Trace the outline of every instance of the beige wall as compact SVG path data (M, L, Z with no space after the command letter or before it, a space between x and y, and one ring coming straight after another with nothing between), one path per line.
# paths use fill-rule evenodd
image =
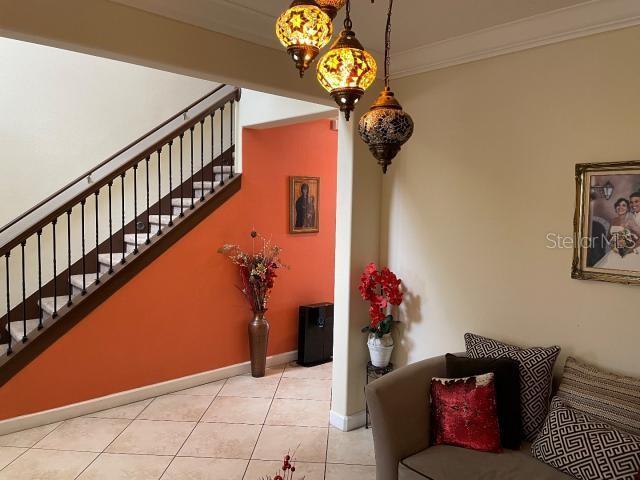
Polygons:
M4 38L0 38L0 103L3 107L3 114L0 118L0 138L2 145L2 172L0 176L0 226L11 220L214 88L216 83L106 59Z
M401 364L449 351L463 351L463 333L470 331L525 345L559 344L562 348L561 362L569 354L630 374L639 374L640 290L636 287L570 279L571 249L546 249L549 231L571 236L574 204L574 165L580 162L621 161L640 158L640 28L629 28L402 79L393 83L399 99L417 123L414 137L397 158L384 181L380 255L401 276L408 293L401 319L405 324L404 332L398 336L394 361Z

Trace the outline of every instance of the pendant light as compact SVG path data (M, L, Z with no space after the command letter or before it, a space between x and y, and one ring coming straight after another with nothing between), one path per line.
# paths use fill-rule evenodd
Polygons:
M336 16L338 12L345 4L347 0L316 0L319 7L333 20Z
M280 15L276 23L276 34L282 45L286 47L289 54L295 63L301 78L321 49L330 41L333 31L332 19L318 5L315 0L294 0L286 11Z
M375 59L363 47L352 30L352 23L350 17L350 0L346 1L346 17L344 23L344 29L329 50L320 60L317 66L317 78L319 82L330 94L336 102L348 121L356 103L375 79L377 70Z
M385 70L384 75L385 86L374 104L361 118L359 122L359 134L363 141L368 145L371 152L383 169L383 173L387 173L387 168L400 150L402 145L407 142L412 135L414 127L413 121L409 114L405 113L389 87L391 27L391 19L393 0L389 0L389 7L385 35Z

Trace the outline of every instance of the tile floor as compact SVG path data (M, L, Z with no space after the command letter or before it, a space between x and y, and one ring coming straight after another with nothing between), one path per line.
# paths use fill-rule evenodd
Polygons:
M270 368L264 378L255 379L248 375L236 377L81 417L0 437L0 480L158 480L256 480L279 471L281 457L289 450L296 450L298 480L371 480L375 480L375 464L371 431L363 429L345 433L328 426L331 395L331 364L308 368L290 365Z

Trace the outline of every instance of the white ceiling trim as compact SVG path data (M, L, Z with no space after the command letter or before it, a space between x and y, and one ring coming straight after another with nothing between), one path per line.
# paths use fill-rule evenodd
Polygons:
M236 3L232 0L194 0L189 3L189 8L185 8L185 3L174 0L110 0L115 2L154 13L166 17L174 19L243 40L276 49L279 43L275 35L275 20L268 15L240 4ZM240 15L242 19L242 24L237 25L237 20Z
M393 54L391 71L394 78L399 78L474 61L603 32L640 24L640 0L594 0L593 1L533 16L446 40Z
M593 0L588 2L544 13L408 50L392 52L392 77L399 78L554 43L640 24L640 0ZM275 37L274 17L231 0L192 0L193 8L185 9L183 4L174 0L111 0L215 31L274 49L283 49ZM381 61L381 52L371 51L374 56ZM239 12L243 20L241 24L237 24Z

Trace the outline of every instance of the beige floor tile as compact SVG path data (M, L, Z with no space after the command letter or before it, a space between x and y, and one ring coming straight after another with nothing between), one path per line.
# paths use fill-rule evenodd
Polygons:
M127 426L130 422L129 420L117 419L88 418L83 417L65 421L57 428L36 444L34 448L61 450L87 451L94 452L102 452Z
M206 396L184 395L167 395L154 399L137 418L141 420L161 420L184 421L198 421L207 409L212 401L214 397Z
M273 461L251 460L243 480L256 480L264 478L269 474L272 478L277 474L281 474L282 461ZM299 479L304 477L304 480L324 480L325 463L315 463L295 462L296 469L294 478Z
M183 457L176 457L171 464L165 473L161 478L163 480L242 480L248 461L243 459L221 459L205 458Z
M352 480L356 479L361 480L376 480L375 466L350 465L334 464L327 464L325 480Z
M107 448L106 452L111 453L149 454L154 455L175 455L196 424L193 422L154 421L144 420L134 420L116 440Z
M301 378L324 379L328 380L332 379L332 369L333 365L332 362L327 363L311 367L306 367L298 365L295 361L286 366L283 376L291 378Z
M30 448L61 424L61 422L47 425L20 431L2 436L0 436L0 446L4 446L23 447Z
M331 398L331 380L321 379L291 378L283 377L280 382L275 397L278 398L304 399L309 400L322 400L329 401Z
M175 392L170 395L196 395L213 396L217 395L223 386L226 380L221 380L194 387L176 392Z
M272 377L274 376L281 377L286 365L282 364L284 365L282 365L267 367L265 371L265 377ZM244 375L247 376L251 376L251 372Z
M298 426L321 427L328 427L330 405L330 401L306 400L284 399L275 398L273 401L265 424L272 425Z
M86 417L120 419L126 419L133 420L151 403L153 399L147 399L142 401L137 402L106 410L101 411L86 415Z
M267 460L280 460L288 453L292 454L299 462L324 462L326 457L327 428L307 427L273 426L264 425L255 450L252 459Z
M200 423L189 437L179 452L179 456L223 458L249 459L261 430L261 425L226 424L222 423Z
M218 397L213 402L202 419L203 422L235 423L252 424L263 424L271 403L271 398L229 397Z
M267 376L260 378L255 378L248 376L239 376L228 379L218 396L252 397L272 398L277 388L280 376Z
M114 454L106 454L102 453L77 479L81 480L158 480L174 457L168 456L142 455Z
M331 463L362 465L375 465L375 458L373 444L372 429L368 429L362 428L348 432L344 432L332 427L329 431L329 441L327 455L327 461Z
M0 480L73 480L81 473L83 469L95 459L98 453L32 449L28 451L0 472Z
M5 467L23 453L27 450L26 448L12 447L0 447L0 469Z

